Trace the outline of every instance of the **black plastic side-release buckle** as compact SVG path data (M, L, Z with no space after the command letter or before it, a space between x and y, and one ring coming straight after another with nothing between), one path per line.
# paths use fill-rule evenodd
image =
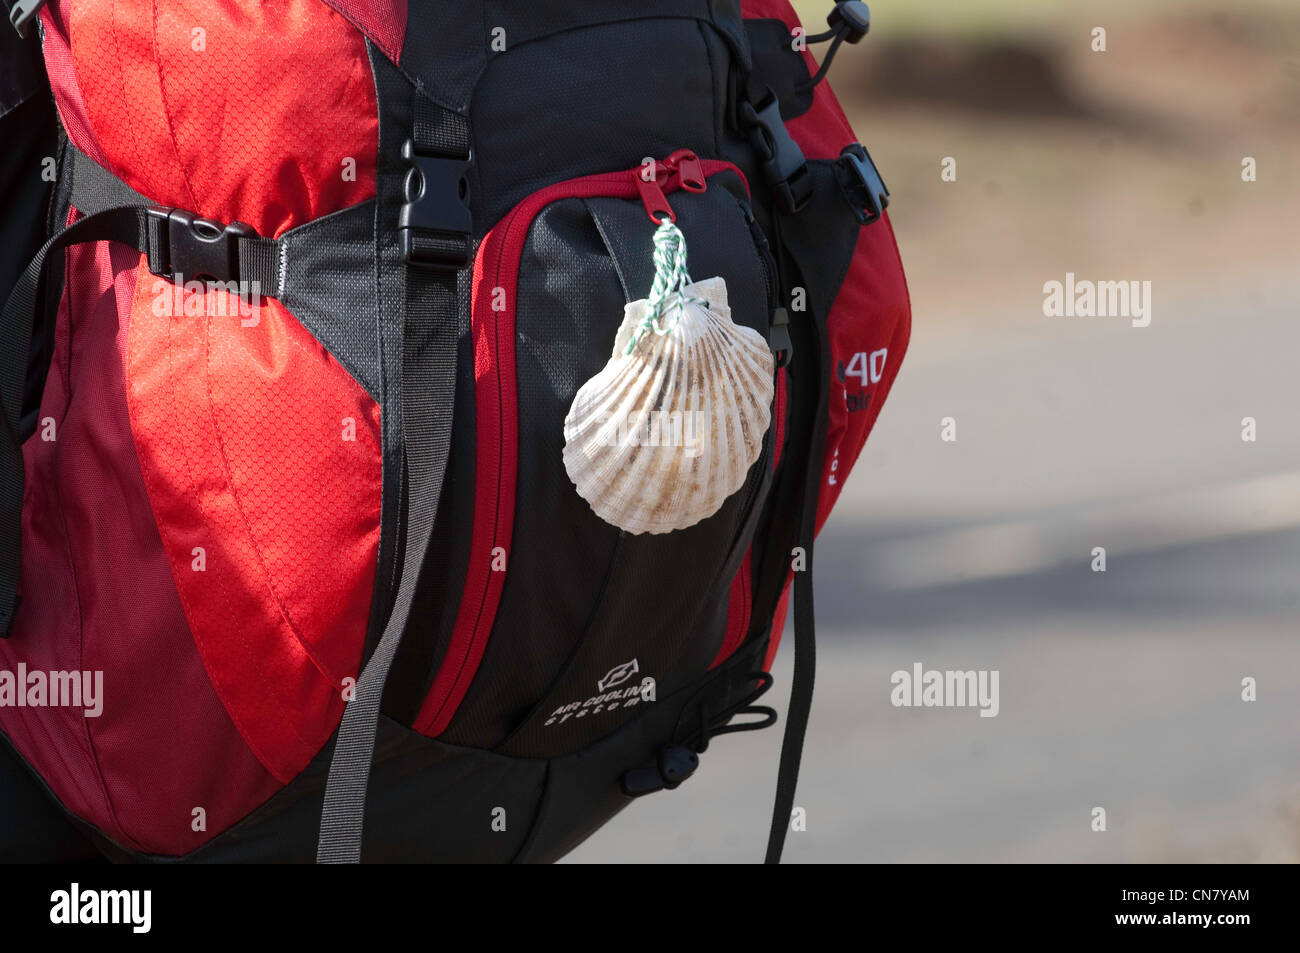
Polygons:
M36 19L47 0L16 0L10 11L10 21L20 36L26 37L26 31L31 22Z
M402 156L410 165L404 183L404 201L399 214L398 228L403 259L408 265L455 270L466 267L472 259L472 218L469 205L469 188L467 174L473 163L472 152L464 157L435 155L420 149L409 138L402 148Z
M661 790L673 790L692 775L699 766L699 757L696 752L682 745L670 745L661 748L655 764L632 769L625 773L622 782L623 792L631 797L638 797Z
M868 225L878 220L889 204L889 193L874 163L866 149L861 144L855 143L845 147L836 163L836 171L840 186L862 225Z
M257 238L257 233L250 225L240 222L225 224L196 216L192 212L176 209L151 208L146 211L151 220L150 239L148 252L149 268L153 274L170 279L179 277L185 280L236 281L241 277L239 247L239 238Z
M759 167L765 181L773 191L778 207L789 214L799 211L806 205L812 193L813 183L803 152L789 134L781 117L778 98L769 87L762 97L761 106L745 100L740 103L739 120L749 133L750 141L759 160Z

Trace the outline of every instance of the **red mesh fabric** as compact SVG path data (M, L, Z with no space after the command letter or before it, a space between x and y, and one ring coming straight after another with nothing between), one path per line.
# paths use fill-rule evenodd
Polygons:
M45 27L43 54L48 75L61 121L69 138L76 147L100 164L104 164L106 160L91 129L79 83L73 64L64 12L61 4L50 4L43 12Z
M276 301L267 301L245 320L227 291L186 294L191 307L234 316L141 318L153 301L152 278L142 264L127 352L128 401L140 464L183 606L215 687L247 742L271 772L284 782L297 773L326 741L342 713L342 678L357 674L369 608L379 531L380 480L379 413L377 406ZM195 547L203 549L204 569L195 570Z
M407 24L407 0L325 0L331 6L344 16L374 42L381 52L393 63L399 63Z
M91 731L59 710L29 711L10 734L70 808L124 843L165 854L185 853L245 815L306 765L332 733L342 712L341 681L359 667L374 581L381 487L378 406L281 304L269 300L245 316L226 292L184 293L150 274L138 253L115 249L112 271L104 247L86 247L86 280L117 288L108 298L74 294L58 333L74 329L73 374L92 375L75 387L53 372L45 395L56 413L95 429L82 461L61 435L58 451L29 444L28 558L24 585L41 580L21 618L30 627L9 643L11 660L86 661L105 669L105 714ZM80 121L79 144L143 195L223 221L243 220L269 236L373 197L378 114L364 39L350 23L319 0L116 0L59 0L43 12L61 114ZM206 832L191 830L192 808L206 810ZM89 314L95 300L112 311L112 334L106 317ZM195 547L204 552L205 571L194 571ZM74 486L76 507L55 498Z
M59 0L56 11L68 22L72 60L92 129L110 169L149 199L223 221L243 220L268 236L373 196L378 131L374 85L362 34L320 0L121 0L108 4L92 0ZM343 176L346 159L355 160L355 181ZM46 12L47 27L55 14Z
M125 403L122 361L139 254L118 245L79 246L68 252L68 280L59 313L55 348L40 417L54 422L53 440L43 440L44 424L25 446L27 486L24 514L22 606L12 640L0 642L0 667L13 671L21 660L31 670L104 672L102 714L91 719L75 708L0 708L0 723L18 748L71 809L124 844L145 851L176 855L198 847L210 834L193 830L193 808L204 807L208 832L225 829L267 797L276 784L238 736L211 685L191 639L137 467Z

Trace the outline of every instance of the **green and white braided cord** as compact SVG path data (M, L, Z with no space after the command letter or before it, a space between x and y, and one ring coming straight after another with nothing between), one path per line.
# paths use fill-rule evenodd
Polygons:
M662 336L671 333L679 321L683 309L687 303L707 305L706 300L687 294L683 289L692 282L687 267L687 253L684 235L672 220L666 218L659 226L653 237L655 274L647 300L645 315L640 324L630 337L625 353L630 353L644 334L651 332Z

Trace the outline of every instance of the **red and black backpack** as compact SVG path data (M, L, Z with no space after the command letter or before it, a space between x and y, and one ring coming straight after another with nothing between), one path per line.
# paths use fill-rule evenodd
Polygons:
M793 593L795 661L768 859L780 859L813 683L812 545L890 389L907 345L911 314L882 184L806 46L859 41L868 29L864 3L837 3L823 32L805 36L786 0L155 0L9 2L15 24L38 33L61 128L45 238L4 305L0 370L0 671L47 677L48 703L0 702L0 732L67 813L114 859L221 861L553 861L637 797L682 783L713 736L775 722L763 694ZM762 333L776 357L772 423L744 483L713 515L677 532L636 535L604 522L576 491L562 461L564 419L578 389L605 364L625 306L651 288L654 223L670 212L689 245L692 274L725 278L733 321ZM101 711L54 702L56 673L102 673Z

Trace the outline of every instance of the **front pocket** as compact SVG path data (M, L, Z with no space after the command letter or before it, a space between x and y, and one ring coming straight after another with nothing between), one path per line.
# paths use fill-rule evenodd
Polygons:
M642 696L631 691L649 677L660 695L706 671L724 641L729 586L744 556L770 475L771 436L743 486L715 514L692 527L660 536L626 534L598 518L574 488L563 465L563 422L578 388L607 363L626 302L647 296L653 275L651 223L634 169L561 182L525 199L486 236L475 262L472 323L475 352L476 506L466 583L448 648L414 727L457 744L503 748L513 754L542 757L581 747L631 718ZM697 172L707 188L687 192L674 174L662 185L687 241L690 272L696 280L721 275L726 281L733 320L767 334L773 299L769 261L750 233L746 180L730 163L702 161ZM616 690L629 693L618 701L579 705L572 717L546 723L554 708Z

